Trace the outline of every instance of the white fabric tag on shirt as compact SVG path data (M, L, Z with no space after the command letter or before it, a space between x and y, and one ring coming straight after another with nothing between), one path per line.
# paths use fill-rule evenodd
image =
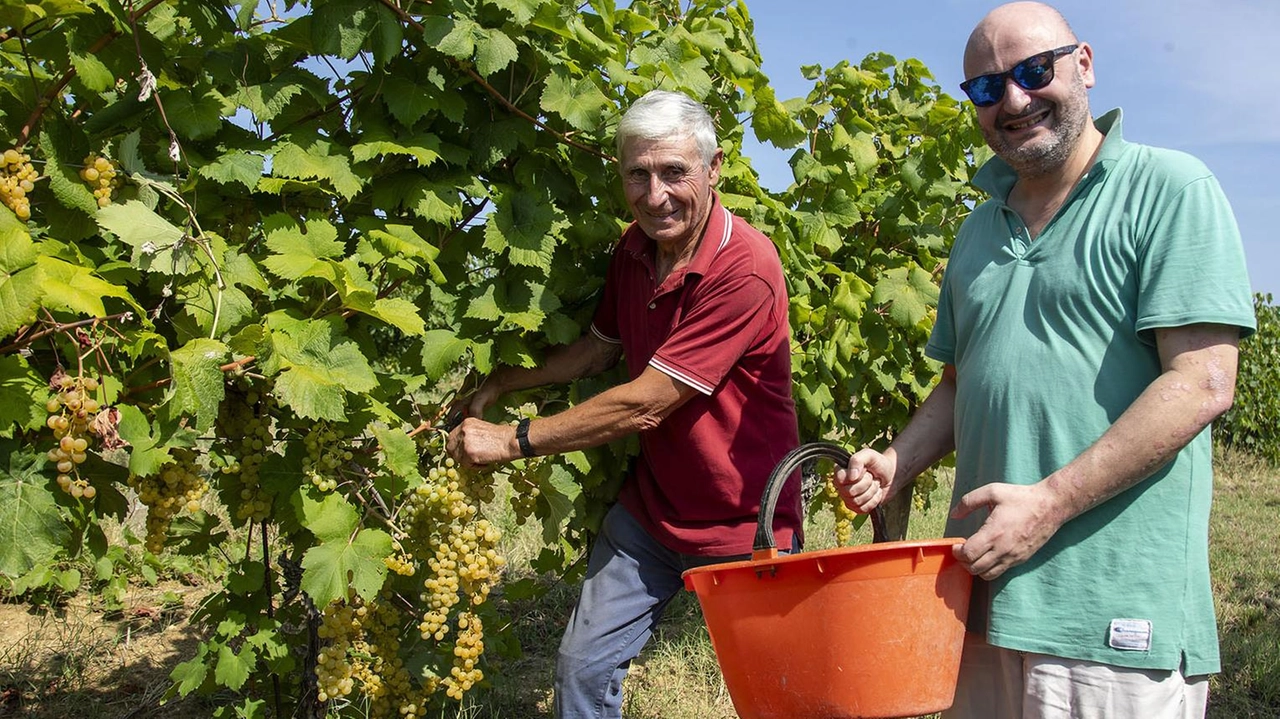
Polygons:
M1150 620L1140 619L1114 619L1110 622L1108 641L1110 647L1117 650L1144 651L1151 650L1152 624Z

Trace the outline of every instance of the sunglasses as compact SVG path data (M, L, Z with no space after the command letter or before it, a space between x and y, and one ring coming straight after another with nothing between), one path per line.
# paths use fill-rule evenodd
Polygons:
M1017 63L1007 71L978 76L962 82L960 86L976 107L989 107L1001 101L1004 95L1007 80L1012 79L1017 85L1025 90L1038 90L1050 84L1054 78L1054 65L1058 58L1072 53L1080 46L1072 44L1034 55Z

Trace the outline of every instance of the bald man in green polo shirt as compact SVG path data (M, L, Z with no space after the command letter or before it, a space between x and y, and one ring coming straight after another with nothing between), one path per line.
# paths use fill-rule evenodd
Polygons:
M973 180L991 196L969 216L958 234L942 283L937 321L925 353L945 364L942 379L905 429L882 451L862 449L835 478L847 505L864 513L907 486L928 466L955 450L956 484L948 535L968 538L955 555L977 578L956 703L945 716L990 719L1033 717L1196 717L1205 714L1208 675L1220 669L1208 568L1207 534L1212 487L1209 423L1233 402L1238 341L1256 328L1237 224L1217 182L1201 162L1185 154L1126 142L1118 108L1093 120L1087 94L1095 82L1094 52L1053 8L1039 3L1014 3L994 9L974 30L965 49L963 89L973 102L985 139L996 155Z

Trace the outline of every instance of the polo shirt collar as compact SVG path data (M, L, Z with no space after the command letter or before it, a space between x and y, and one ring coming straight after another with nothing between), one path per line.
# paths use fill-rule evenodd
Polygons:
M693 259L681 274L690 274L705 275L716 255L728 242L732 227L730 215L722 205L718 193L712 190L712 202L708 219ZM643 232L636 223L633 223L634 232L630 232L625 242L624 248L637 257L652 263L657 244Z
M1118 160L1123 153L1126 144L1122 134L1122 109L1116 108L1094 120L1095 127L1105 136L1093 166L1089 171L1090 176L1107 172ZM1003 201L1007 198L1018 178L1012 167L999 157L993 157L974 175L973 184L993 197Z

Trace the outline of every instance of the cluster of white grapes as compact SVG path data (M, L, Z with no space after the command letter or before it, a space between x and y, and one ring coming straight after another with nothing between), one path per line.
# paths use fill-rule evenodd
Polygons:
M80 178L93 192L97 205L101 208L111 204L114 191L121 185L117 165L107 158L91 154L84 159L84 166L79 173Z
M274 441L271 413L275 404L270 385L265 382L255 383L247 376L238 376L229 383L215 425L223 453L233 459L219 470L233 481L228 489L232 494L227 503L234 508L238 520L263 521L271 514L272 496L260 486L261 467Z
M47 416L46 425L52 430L57 445L47 453L47 459L57 467L56 481L62 491L78 499L82 498L92 500L96 495L96 489L80 472L80 466L87 460L94 420L101 407L94 395L100 386L98 380L92 377L74 377L64 374L57 381L57 391L46 403Z
M29 195L34 189L34 184L38 176L30 160L30 156L14 148L10 148L3 153L0 165L0 200L21 220L26 221L31 217L30 200Z
M174 461L165 464L156 474L145 476L131 475L127 483L137 492L140 501L148 507L145 546L149 552L158 553L163 549L173 517L182 511L195 512L200 509L199 501L208 488L197 461L197 454L190 449L179 448L172 451Z

